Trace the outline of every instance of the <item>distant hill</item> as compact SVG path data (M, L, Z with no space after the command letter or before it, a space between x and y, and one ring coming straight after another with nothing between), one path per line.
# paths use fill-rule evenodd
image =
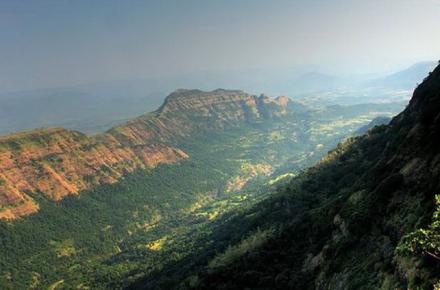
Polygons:
M435 67L437 63L435 62L421 62L413 65L403 70L389 75L384 77L372 80L367 84L375 87L382 88L402 89L411 90L415 88L417 84L421 82Z
M409 91L431 70L434 63L427 62L414 65L406 70L373 80L368 76L339 76L321 72L318 67L304 66L293 69L264 69L229 71L214 73L196 73L183 77L172 77L162 80L144 79L101 82L62 88L53 88L16 92L0 92L0 134L8 133L42 127L62 127L92 134L102 132L114 126L146 112L154 110L161 104L166 93L178 87L197 87L207 90L219 87L238 87L254 93L265 92L275 95L287 95L294 99L300 98L312 105L341 104L357 104L361 103L408 100L409 94L402 91Z
M28 91L5 93L0 93L0 135L13 132L41 127L63 127L89 133L103 132L113 126L146 112L154 110L162 103L166 87L147 80L135 80L131 81L125 81L105 82L72 87L41 89Z
M283 80L278 80L278 82L272 85L277 86L280 91L287 92L292 95L300 94L301 95L325 91L333 91L347 84L343 78L336 76L319 72L320 71L311 71L289 79L285 76Z
M412 92L418 83L420 83L434 68L437 62L419 62L405 69L385 76L373 78L370 76L365 75L338 77L333 77L319 74L320 78L314 74L303 79L297 79L298 84L296 88L304 88L301 83L307 84L308 90L295 91L294 86L285 88L288 91L296 92L298 95L292 94L303 100L308 104L312 105L327 104L360 104L368 102L374 103L407 102L410 98ZM292 84L297 83L293 80Z
M376 126L383 125L387 125L391 120L391 118L389 117L379 116L374 119L368 124L361 127L354 133L357 135L362 135L368 132L368 131Z

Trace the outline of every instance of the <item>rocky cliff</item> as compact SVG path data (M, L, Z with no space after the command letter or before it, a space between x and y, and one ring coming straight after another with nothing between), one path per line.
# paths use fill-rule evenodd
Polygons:
M75 194L99 184L116 182L122 175L143 168L153 168L159 164L171 164L189 156L177 147L180 139L189 137L194 133L206 130L220 129L246 122L253 122L269 118L280 118L288 114L287 104L289 100L283 96L274 100L264 96L256 97L240 91L219 90L205 92L197 90L178 90L169 95L162 106L156 111L139 117L123 125L114 128L103 134L92 136L88 136L79 132L56 128L41 129L0 137L0 219L12 219L39 211L39 205L31 195L40 194L55 201L61 200L66 195Z
M55 128L26 132L0 138L0 218L11 219L37 211L39 205L27 194L30 192L43 194L47 197L56 201L70 194L77 194L82 190L101 183L112 183L116 181L125 173L131 172L138 168L154 167L159 163L172 163L187 156L183 151L161 144L152 143L136 146L130 146L122 145L120 141L109 133L95 137L89 137L78 132Z
M250 95L242 91L234 90L226 90L218 89L210 92L206 92L198 90L187 90L179 89L171 94L166 98L164 103L157 111L142 116L133 120L125 125L111 129L110 133L122 140L127 144L142 144L150 142L175 142L181 138L185 138L196 132L203 130L221 129L230 126L235 126L244 122L253 122L276 118L281 118L286 116L290 113L288 107L289 99L285 97L280 97L273 99L263 95L259 96Z

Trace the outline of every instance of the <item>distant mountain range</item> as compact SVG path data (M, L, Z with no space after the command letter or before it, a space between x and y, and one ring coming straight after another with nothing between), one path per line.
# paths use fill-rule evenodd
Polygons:
M203 73L160 80L145 79L103 82L64 88L55 88L18 92L0 93L0 135L22 130L43 127L62 127L88 133L99 133L141 114L155 109L162 103L164 94L178 87L198 87L204 89L211 89L219 87L238 87L250 92L257 93L264 92L277 95L286 95L294 99L299 99L315 106L334 104L355 104L373 102L407 101L411 91L415 86L434 66L435 62L422 62L414 65L404 70L384 77L372 79L368 76L357 76L343 77L319 72L316 68L304 66L297 69L273 71L257 70L231 71L216 73Z
M105 82L73 87L42 89L29 91L6 93L0 94L0 134L4 134L27 129L55 126L78 130L87 133L93 133L102 132L111 127L143 113L154 110L162 103L165 91L161 91L155 83L147 80L135 80L131 81L125 81Z
M413 90L428 74L430 72L434 69L437 64L436 62L421 62L413 65L408 68L390 75L367 82L367 84L372 86L387 89Z

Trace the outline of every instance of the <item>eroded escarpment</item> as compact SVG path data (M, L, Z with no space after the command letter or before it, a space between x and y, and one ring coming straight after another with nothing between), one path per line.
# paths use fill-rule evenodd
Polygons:
M202 130L216 130L246 122L251 122L271 118L281 118L288 115L288 98L282 97L274 100L264 96L257 97L240 91L217 90L210 92L195 90L177 90L168 96L162 106L156 111L136 118L103 134L92 136L60 128L50 128L28 131L0 137L0 219L13 219L37 212L39 208L38 203L31 197L30 193L40 194L56 202L68 195L75 194L99 184L114 183L125 174L138 169L153 168L159 164L172 164L189 156L177 147L178 141Z
M280 97L273 99L263 95L259 96L252 95L236 90L225 90L219 89L209 92L197 90L187 90L179 89L169 95L165 100L163 105L156 111L139 117L129 122L125 125L113 128L109 132L127 144L143 144L147 142L172 142L180 138L185 138L196 132L203 130L222 129L229 126L235 126L244 122L252 122L270 119L287 117L290 113L288 104L292 102L286 97Z
M188 156L182 151L163 144L152 144L137 146L123 146L113 135L105 134L96 138L87 136L78 132L55 128L27 132L0 138L0 218L11 219L38 211L38 204L26 193L31 192L38 192L53 200L57 201L70 194L76 194L97 184L116 182L122 175L140 168L152 168L161 163L173 163Z

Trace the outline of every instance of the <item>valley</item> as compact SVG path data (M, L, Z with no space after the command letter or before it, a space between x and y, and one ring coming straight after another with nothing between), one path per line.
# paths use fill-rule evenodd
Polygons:
M170 95L160 109L112 129L102 135L90 136L62 129L46 129L3 137L2 152L10 160L8 168L2 168L2 208L3 218L0 222L0 231L2 238L0 283L7 289L21 289L51 287L58 289L101 289L126 287L144 277L162 270L171 264L183 262L199 249L210 249L206 239L215 233L217 227L232 217L271 195L280 184L284 184L303 169L317 161L339 142L378 116L392 116L400 109L400 105L388 105L336 106L314 109L284 98L272 99L265 96L254 96L238 91L217 90L212 92L181 90ZM36 207L30 212L16 210L13 217L9 214L23 205L16 195ZM21 176L26 176L27 184L19 182ZM221 250L224 245L219 244L214 247Z
M416 90L407 108L387 125L380 125L372 128L364 135L344 140L318 162L280 186L265 199L224 219L222 224L215 226L206 239L216 241L212 245L195 251L190 259L176 263L133 283L130 289L363 289L438 289L440 284L439 191L438 176L440 167L439 158L440 67L437 67Z
M113 0L38 0L16 1L0 0L0 290L440 290L440 71L439 50L440 0L305 1L238 0L234 1L168 0L129 1Z

